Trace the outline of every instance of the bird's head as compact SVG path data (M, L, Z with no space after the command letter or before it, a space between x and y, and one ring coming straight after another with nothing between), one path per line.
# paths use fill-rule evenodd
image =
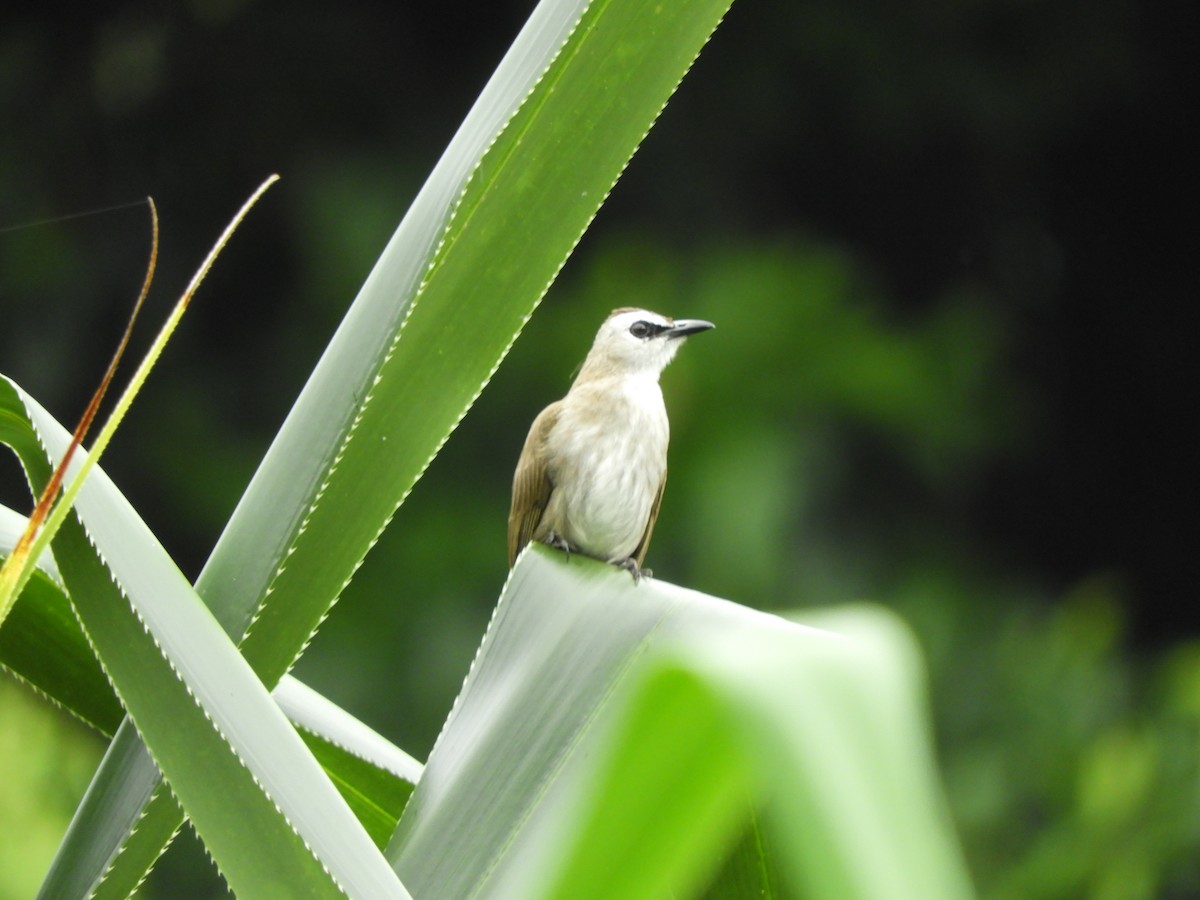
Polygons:
M585 369L595 367L603 371L658 374L671 360L688 335L713 328L713 323L696 319L673 319L647 310L635 308L621 308L613 311L600 328L585 364Z

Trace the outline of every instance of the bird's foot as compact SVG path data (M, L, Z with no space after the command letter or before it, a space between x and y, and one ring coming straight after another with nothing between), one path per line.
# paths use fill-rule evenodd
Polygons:
M568 561L573 549L569 543L563 538L558 535L554 532L550 532L543 540L545 544L553 548L563 551L567 555Z
M618 567L627 571L632 575L635 584L637 584L642 577L649 579L653 577L652 569L640 567L637 561L632 557L630 557L616 564Z

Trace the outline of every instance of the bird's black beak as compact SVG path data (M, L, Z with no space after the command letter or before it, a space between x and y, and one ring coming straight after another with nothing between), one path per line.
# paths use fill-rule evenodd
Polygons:
M674 321L672 325L664 331L664 336L672 339L685 337L689 335L711 329L715 327L713 323L704 320L694 319L679 319Z

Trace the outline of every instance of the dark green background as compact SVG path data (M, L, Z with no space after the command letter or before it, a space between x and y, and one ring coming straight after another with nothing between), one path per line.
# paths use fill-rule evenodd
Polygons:
M1185 21L1167 6L1121 0L902 4L878 0L740 1L703 55L499 373L407 502L300 664L297 672L419 757L426 753L462 679L502 582L509 479L529 420L564 391L598 324L612 306L635 305L716 321L719 330L694 339L663 378L674 427L670 484L649 561L661 577L767 609L872 599L896 608L915 626L932 666L935 716L951 802L982 892L990 896L1187 896L1198 889L1195 737L1200 716L1200 619L1192 579L1193 416L1191 299L1196 238L1189 191L1195 97L1185 91ZM25 224L155 196L163 225L160 264L140 347L241 199L270 171L283 176L222 257L104 463L188 574L194 576L306 376L400 217L529 11L531 5L209 2L168 5L123 3L0 17L0 366L66 422L81 411L141 281L148 240L145 209L131 208L50 224ZM15 463L2 463L3 501L25 507ZM156 880L183 891L186 853L175 853Z

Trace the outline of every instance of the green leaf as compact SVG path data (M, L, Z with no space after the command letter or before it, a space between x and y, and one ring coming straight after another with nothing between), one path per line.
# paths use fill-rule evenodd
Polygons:
M650 897L695 895L717 876L717 864L745 833L754 809L762 809L772 858L759 854L769 869L785 870L790 890L811 897L966 897L971 890L941 799L927 730L918 659L907 632L883 610L863 608L821 617L819 630L650 579L634 586L627 573L574 556L568 562L540 545L520 558L470 674L388 850L388 857L416 896Z
M88 478L52 547L77 618L154 759L232 887L246 895L341 896L343 888L356 895L407 897L378 851L258 679L192 589L104 473L97 468ZM28 475L36 486L70 443L70 434L9 380L0 378L0 407L10 425L25 416L28 430L47 446L33 454L33 439L15 439ZM104 789L107 773L101 769L97 801L122 805L124 797Z
M40 693L107 735L114 733L124 713L79 627L52 557L47 553L0 632L0 663ZM379 847L386 843L422 769L419 763L340 708L287 675L272 695ZM107 767L105 772L123 772L122 790L111 790L104 782L93 785L99 801L82 806L68 842L88 862L81 866L56 866L44 889L43 897L86 895L91 889L87 880L66 876L83 871L107 872L99 895L126 896L144 876L144 870L129 867L129 860L139 858L138 852L116 854L115 850L140 841L144 832L176 827L182 820L178 806L162 785L160 775L139 741L116 741L115 752L127 754L118 766ZM26 527L27 518L0 505L0 559L10 550Z

